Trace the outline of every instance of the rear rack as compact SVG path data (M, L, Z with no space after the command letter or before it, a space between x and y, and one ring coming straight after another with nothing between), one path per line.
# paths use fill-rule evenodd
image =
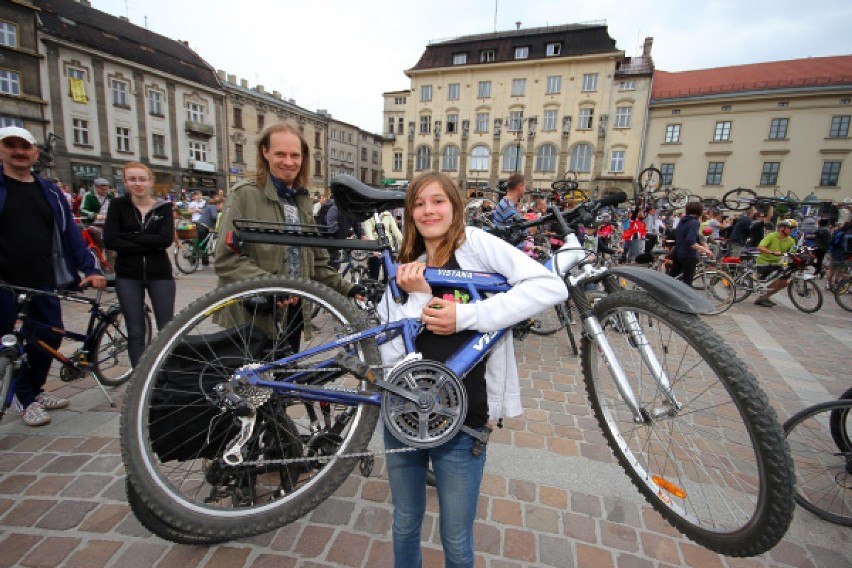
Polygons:
M235 219L233 223L234 227L233 235L240 243L251 243L330 248L350 250L361 250L378 251L382 249L378 241L373 240L347 239L338 239L333 237L328 226L312 224L297 224L247 219Z

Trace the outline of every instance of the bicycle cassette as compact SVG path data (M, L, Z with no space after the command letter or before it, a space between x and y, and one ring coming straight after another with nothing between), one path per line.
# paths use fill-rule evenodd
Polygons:
M382 398L382 415L384 423L394 437L408 446L423 449L439 446L452 438L462 426L468 410L467 394L460 378L443 364L429 360L414 360L397 366L385 380L398 390L403 390L412 395L410 399L388 390L384 391Z

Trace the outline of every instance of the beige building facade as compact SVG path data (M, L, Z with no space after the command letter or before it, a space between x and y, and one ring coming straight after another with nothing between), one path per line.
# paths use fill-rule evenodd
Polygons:
M812 194L817 200L836 202L852 197L852 177L850 125L852 114L852 55L765 63L676 73L655 72L644 163L661 169L664 185L683 188L704 198L720 198L725 192L738 187L753 189L761 196L785 195L791 191L802 199Z
M419 62L405 73L412 81L409 89L384 93L384 179L409 180L422 171L433 169L447 173L465 188L494 187L514 173L524 173L531 188L548 188L551 182L575 171L582 187L597 193L631 189L639 168L653 66L650 57L651 42L647 40L643 56L631 59L617 49L604 24L557 26L470 36L428 45Z

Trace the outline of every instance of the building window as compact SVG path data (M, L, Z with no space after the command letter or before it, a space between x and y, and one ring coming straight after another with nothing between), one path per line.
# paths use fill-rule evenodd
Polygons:
M487 62L491 62L495 61L495 50L483 50L480 54L480 62L484 63Z
M318 177L322 177L323 168L323 164L321 159L316 159L315 161L314 176Z
M162 93L151 89L148 93L148 98L149 114L156 116L164 116L162 105Z
M774 186L778 185L778 175L780 166L780 162L765 162L763 165L760 180L760 186Z
M721 107L721 111L725 112L733 110L731 105L722 105Z
M234 151L235 149L234 158L235 163L240 163L240 164L244 163L244 148L242 144L235 144Z
M557 56L561 54L561 43L547 43L546 46L546 56Z
M243 128L243 120L242 109L238 107L233 107L233 127L238 128Z
M470 171L489 171L490 153L487 147L483 146L476 146L471 151Z
M769 135L769 139L778 140L787 138L787 132L789 119L785 118L776 118L771 120Z
M512 82L511 96L524 96L525 94L526 79L513 79Z
M404 132L404 117L398 117L397 135L398 134L403 134Z
M395 131L395 118L393 117L389 117L388 120L388 127L387 132L389 135L393 135Z
M623 172L624 168L624 162L625 150L613 150L611 154L610 171L614 173L618 173Z
M66 68L66 74L68 78L76 79L84 82L86 78L84 70L70 67Z
M315 140L314 144L315 148L322 148L322 133L318 131L314 132Z
M394 97L394 104L397 105L405 105L408 98L404 97Z
M844 116L836 116L832 117L831 126L829 137L832 138L844 138L848 137L850 120L849 114Z
M589 130L593 128L593 120L594 108L582 108L579 110L577 130Z
M462 65L466 64L467 60L467 54L465 53L458 53L453 55L453 65Z
M730 141L731 127L732 123L729 121L717 121L715 127L713 141L717 142L724 141Z
M17 27L15 24L8 22L0 22L0 45L11 47L17 47Z
M89 124L87 120L75 118L72 120L73 138L74 145L89 146Z
M372 163L377 165L379 162L379 153L377 150L373 150L372 153Z
M421 85L421 95L420 100L423 102L427 102L432 100L432 85Z
M490 117L490 113L477 113L476 118L476 132L488 132Z
M679 109L673 109L671 112L672 115L679 115L681 114L681 110Z
M122 127L118 126L120 127L116 127L116 141L117 151L122 152L131 152L130 141L130 129L126 127Z
M20 73L6 70L0 70L0 93L18 96L20 95Z
M205 119L205 107L203 104L192 102L187 102L187 120L200 123L204 123ZM258 119L259 128L262 128L262 114Z
M152 134L152 156L157 157L166 158L166 148L165 135L161 134Z
M630 128L632 120L632 107L617 107L614 128Z
M536 152L535 171L542 172L556 172L556 162L557 150L555 146L551 144L542 144Z
M673 177L675 165L671 163L664 163L660 165L661 179L661 184L664 185L669 185L669 186L673 184Z
M261 114L257 114L257 129L258 131L262 131L264 129L265 125L265 115Z
M460 83L449 83L448 86L447 96L448 100L458 100L460 97Z
M543 112L542 129L544 131L552 131L556 130L557 126L557 110L550 109Z
M514 59L518 60L519 59L527 59L529 55L529 49L528 45L523 47L516 47L514 53Z
M421 115L420 118L420 134L429 134L431 131L431 115Z
M446 133L454 133L458 132L459 124L459 114L447 114L446 121Z
M722 181L722 177L724 166L724 162L709 162L706 178L706 185L721 185Z
M666 126L665 139L665 144L673 144L680 143L681 125L679 124L670 124Z
M563 77L557 75L557 76L547 76L546 94L557 94L561 92L561 78Z
M190 159L197 161L203 162L207 162L207 144L203 142L195 141L189 141L189 155Z
M479 81L478 86L478 98L491 98L491 81Z
M781 101L777 103L778 108L786 108L789 106L789 102L787 101Z
M401 171L402 169L403 156L401 152L394 152L393 157L393 171Z
M633 91L636 89L636 85L635 81L623 81L619 83L619 91Z
M442 171L458 171L458 148L455 146L447 146L442 153L441 168Z
M582 87L582 91L586 92L597 91L598 73L591 73L589 74L584 74L583 77Z
M361 156L360 161L365 163L368 159L367 152L367 148L363 148L359 149L361 150Z
M18 118L11 117L5 116L0 116L0 128L3 128L11 126L23 128L24 124L22 119Z
M129 108L129 102L128 95L129 87L127 82L114 79L111 82L111 86L113 97L113 105L118 107Z
M507 127L507 130L513 132L517 132L521 130L523 122L523 111L510 111L509 116Z
M584 144L579 144L573 148L571 153L569 169L575 172L590 172L593 153L591 145L583 143Z
M420 146L416 151L416 160L415 169L419 171L431 169L431 149L427 146Z
M522 169L523 157L523 152L519 142L518 143L507 147L503 150L502 159L502 171L511 172L517 172Z
M822 173L820 180L820 186L837 186L839 181L839 177L841 166L841 161L827 161L823 163Z

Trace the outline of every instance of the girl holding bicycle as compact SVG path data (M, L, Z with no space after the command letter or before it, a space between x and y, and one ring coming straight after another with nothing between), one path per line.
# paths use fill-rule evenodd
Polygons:
M132 366L136 366L145 348L146 327L144 313L145 295L146 289L156 319L158 331L173 317L176 289L167 249L173 243L174 233L172 205L169 201L153 197L153 174L148 167L140 163L130 162L123 167L127 193L123 196L113 199L107 214L104 229L104 240L106 247L117 252L115 267L115 287L125 320L128 334L128 351Z
M479 229L464 226L461 193L453 180L439 172L427 172L415 179L408 189L404 211L404 230L396 282L409 296L404 304L394 304L388 293L378 308L383 322L409 317L420 317L425 327L414 344L425 359L444 361L476 331L487 332L509 327L567 299L566 285L557 276L513 246ZM430 460L434 469L440 509L440 530L447 566L474 566L473 528L486 454L481 434L490 431L488 420L520 415L522 410L518 375L511 334L507 334L486 359L477 364L463 380L470 404L463 428L452 440L435 448L388 454L387 461L394 511L393 534L395 566L409 568L422 565L421 529L426 503L426 475ZM469 304L466 290L432 289L423 276L427 267L466 271L500 272L513 285L512 290ZM405 355L401 338L382 345L384 365L393 364ZM402 448L402 444L386 430L384 438L387 449Z

